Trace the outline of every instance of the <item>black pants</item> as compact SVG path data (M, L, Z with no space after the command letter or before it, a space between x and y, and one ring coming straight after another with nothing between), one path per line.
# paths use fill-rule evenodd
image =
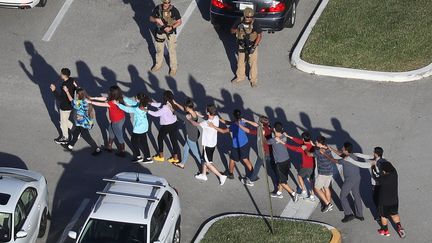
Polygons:
M69 145L74 146L76 143L79 137L79 135L94 149L96 149L98 147L96 143L90 134L89 129L86 129L80 126L76 126L74 130L72 132L72 139L69 143Z
M158 147L159 151L157 152L162 153L163 151L163 143L166 136L169 135L171 144L173 149L173 154L176 154L180 156L180 152L178 143L177 134L178 132L177 123L172 123L174 124L166 125L162 125L160 128L159 133L157 138L158 142Z
M144 158L151 158L150 153L147 138L147 133L140 134L132 133L131 138L132 147L133 157L135 158L139 156L140 154L140 148L143 153Z

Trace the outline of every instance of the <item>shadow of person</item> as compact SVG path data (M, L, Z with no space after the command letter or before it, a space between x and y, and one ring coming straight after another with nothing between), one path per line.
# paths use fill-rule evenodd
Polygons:
M59 76L59 75L51 65L47 63L45 59L38 53L34 46L32 42L28 41L24 41L24 46L26 51L30 56L30 62L31 72L26 68L23 62L19 61L19 65L30 80L39 87L39 90L43 101L46 107L47 111L52 123L57 130L59 135L62 135L59 125L59 114L57 111L55 103L55 98L50 89L50 84L53 83L59 88L57 81L61 82Z
M127 0L123 0L124 4L129 4L134 12L134 16L133 18L139 28L141 35L145 39L147 43L148 51L151 54L154 64L155 60L155 55L156 51L153 40L152 36L152 32L153 24L149 20L150 17L155 6L154 1Z
M219 38L222 42L228 59L230 64L231 72L235 75L237 68L237 47L238 45L235 36L230 33L229 30L225 29L218 29L220 30L215 30L217 33Z
M107 183L102 181L103 178L110 178L120 172L135 172L151 174L150 170L138 164L132 163L125 163L107 154L102 154L99 156L90 158L90 148L85 148L72 152L72 159L68 162L58 162L57 167L63 171L63 172L57 184L53 199L53 203L51 213L51 223L49 228L47 242L52 243L58 242L59 239L70 230L78 231L79 227L83 225L84 221L87 216L92 205L97 198L96 191L101 191ZM81 215L77 215L79 218L73 229L68 225L80 207L84 207Z
M196 105L197 109L198 110L205 114L205 110L207 105L209 104L213 104L215 100L211 97L208 96L205 88L203 84L197 81L195 77L191 75L189 75L189 84L192 95L192 97Z
M23 169L27 170L28 168L24 161L20 158L19 157L12 154L7 153L3 152L0 152L0 167L10 167L14 168Z

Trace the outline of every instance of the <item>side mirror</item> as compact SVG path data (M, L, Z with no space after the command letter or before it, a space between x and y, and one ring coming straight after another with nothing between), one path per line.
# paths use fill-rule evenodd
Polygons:
M16 238L24 238L28 235L27 232L26 232L22 230L18 232L17 231Z
M69 231L68 233L68 237L75 240L77 239L77 233L73 231Z

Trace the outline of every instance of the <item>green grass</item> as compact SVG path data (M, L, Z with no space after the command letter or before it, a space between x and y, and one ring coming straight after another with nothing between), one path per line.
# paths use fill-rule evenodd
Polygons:
M303 60L311 63L325 65L379 71L407 71L417 69L429 65L432 61L432 0L330 0L313 30L301 54Z
M213 224L207 232L201 243L227 243L231 242L235 243L239 243L243 242L248 243L257 242L261 243L266 242L278 242L312 243L329 242L332 236L331 231L320 225L302 222L297 222L282 220L274 220L275 233L271 234L263 218L259 218L242 216L243 217L228 217L220 220Z

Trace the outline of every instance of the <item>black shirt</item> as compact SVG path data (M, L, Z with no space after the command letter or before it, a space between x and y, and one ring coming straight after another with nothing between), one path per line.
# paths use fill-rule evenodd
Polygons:
M162 12L163 12L163 8L162 4L160 4L153 9L152 13L152 17L157 18L163 19ZM171 17L176 21L181 19L181 16L177 8L173 6L171 6ZM175 30L176 29L172 30L175 31Z
M398 176L396 171L393 172L389 174L385 174L381 173L379 177L376 178L380 185L379 196L379 205L384 206L390 206L398 204Z
M262 32L262 30L260 25L257 21L253 21L253 24L252 31L258 33L256 34L261 34ZM243 22L242 21L240 18L239 20L237 20L234 24L232 28L234 29L238 29L239 25Z
M66 93L63 89L63 88L65 85L68 89L71 96L73 97L73 96L75 92L76 88L74 84L74 80L71 78L70 78L67 80L62 82L61 87L61 91L59 92L56 91L58 90L54 90L53 93L56 98L59 102L59 106L61 110L72 110L71 100L70 102L69 100Z

